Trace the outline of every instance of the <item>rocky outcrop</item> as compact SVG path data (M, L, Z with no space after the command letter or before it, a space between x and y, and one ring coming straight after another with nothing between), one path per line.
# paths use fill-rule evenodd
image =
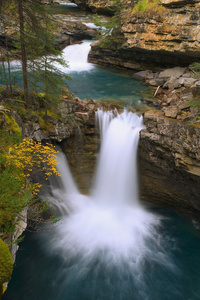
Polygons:
M0 122L1 128L5 128L6 124L5 113L9 115L13 118L19 127L19 129L22 138L31 138L36 141L49 140L60 142L74 134L76 132L77 128L82 127L83 132L89 130L90 127L94 127L94 113L96 106L92 100L88 100L86 99L83 101L78 98L71 95L65 87L62 98L56 109L57 113L48 113L46 118L38 113L38 114L21 114L21 116L14 110L5 109L4 105L9 104L15 103L15 99L11 99L4 96L3 99L2 105L0 105ZM41 110L40 104L38 103L39 99L32 110ZM6 94L5 90L3 94ZM22 101L21 103L22 107L23 105Z
M184 124L183 122L164 117L158 112L148 112L144 114L144 121L146 129L141 132L140 149L140 171L141 193L142 197L151 201L156 201L163 202L169 205L195 213L200 212L200 196L199 192L200 180L200 128L192 125Z
M75 22L66 20L63 23L63 16L60 21L58 17L57 22L58 26L55 32L54 32L57 45L58 48L62 49L66 46L79 42L84 39L93 39L96 35L97 33L95 28L92 28L84 24L80 21Z
M200 133L199 112L198 108L191 106L194 100L199 98L199 78L194 78L194 74L186 68L177 67L166 69L160 72L153 72L149 70L137 72L134 76L143 80L156 88L153 99L142 99L146 104L155 108L144 114L144 122L147 130L141 132L140 149L139 153L140 159L141 195L146 199L160 202L195 213L200 212L200 197L199 193L200 175ZM187 121L191 122L190 126Z
M143 98L142 101L146 104L160 109L164 116L169 117L175 119L186 121L191 121L197 125L200 124L199 115L200 117L200 112L198 108L198 104L200 95L200 78L187 68L177 67L173 67L175 68L166 69L160 72L153 72L150 70L141 71L133 74L134 77L143 80L148 84L155 88L154 96L152 98L148 99Z
M60 142L69 137L75 134L78 127L82 127L86 126L87 127L94 126L94 110L88 108L86 103L77 98L71 100L66 97L61 102L59 105L60 117L56 118L51 116L47 116L47 118L44 123L40 121L40 119L34 120L36 121L31 120L26 122L22 122L22 128L21 126L22 133L22 137L25 138L27 137L36 140L36 141L49 140ZM85 130L83 127L83 132Z
M139 70L148 68L152 69L158 67L181 66L186 66L192 62L200 60L200 1L181 1L159 0L157 6L151 9L147 9L143 11L134 8L137 1L132 1L124 10L122 14L121 29L123 36L123 41L116 47L111 46L107 49L98 47L97 44L93 44L89 57L90 61L102 64Z
M17 221L16 222L16 227L15 232L11 235L7 241L7 242L10 246L10 251L12 256L13 262L15 262L16 254L16 253L19 248L18 244L16 243L17 239L19 239L22 235L25 230L26 230L27 226L27 212L28 208L25 208L19 215L19 217Z

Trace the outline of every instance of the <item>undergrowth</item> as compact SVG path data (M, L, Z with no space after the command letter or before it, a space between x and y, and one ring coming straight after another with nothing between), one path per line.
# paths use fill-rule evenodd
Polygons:
M163 10L163 7L159 4L159 0L141 0L134 6L133 11L134 12L138 11L142 12L146 12L145 11L153 9L153 10L158 11Z

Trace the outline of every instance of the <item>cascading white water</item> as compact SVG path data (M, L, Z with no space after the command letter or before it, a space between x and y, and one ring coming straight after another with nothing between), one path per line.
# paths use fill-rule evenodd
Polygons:
M94 68L94 66L92 63L88 63L88 55L90 48L91 41L86 41L86 40L79 44L71 45L66 47L63 51L63 56L64 60L68 63L69 67L67 68L65 68L61 66L59 67L62 71L66 71L68 73L71 71L81 72L82 71L88 71Z
M148 257L163 264L169 264L169 259L162 248L161 237L156 228L160 223L160 217L153 215L147 211L139 204L137 186L137 168L136 164L137 156L137 146L139 138L139 132L144 126L142 122L142 118L130 112L125 111L121 114L98 111L98 117L101 121L103 133L99 162L97 167L95 183L90 196L84 196L80 194L74 184L71 183L71 174L69 182L65 185L73 185L74 188L68 187L54 193L54 202L62 203L64 214L61 219L61 223L55 230L55 234L50 240L51 245L50 249L54 251L58 250L60 254L66 259L80 258L83 269L88 266L97 257L108 267L115 265L117 261L131 262L130 266L139 272L139 266L142 261ZM59 169L64 181L68 180L70 171L63 158L59 156Z
M100 158L97 170L96 180L94 190L95 197L99 203L107 205L117 205L127 203L134 205L138 204L138 194L137 171L137 152L140 130L144 128L143 122L141 116L140 118L135 114L125 111L121 114L118 114L113 120L113 114L110 112L106 112L102 113L101 109L96 113L100 122L101 132L103 141L102 145ZM112 118L112 122L108 122L111 120Z
M78 7L76 4L68 1L57 0L56 2L60 4L60 5L64 5L74 7Z
M103 137L105 134L106 130L107 130L111 120L112 120L114 116L114 112L112 111L108 111L104 112L102 109L98 109L97 113L96 114L96 123L99 129L100 133L101 139L103 139ZM116 111L115 113L117 113Z

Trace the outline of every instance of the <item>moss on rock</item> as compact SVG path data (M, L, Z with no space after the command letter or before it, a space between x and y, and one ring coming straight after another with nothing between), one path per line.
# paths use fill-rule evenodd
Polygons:
M18 124L17 123L13 117L8 114L5 114L6 129L11 131L16 134L20 139L21 136L21 131Z
M0 239L0 299L1 299L3 292L3 283L9 281L11 277L13 269L13 262L11 254L8 247L2 239Z

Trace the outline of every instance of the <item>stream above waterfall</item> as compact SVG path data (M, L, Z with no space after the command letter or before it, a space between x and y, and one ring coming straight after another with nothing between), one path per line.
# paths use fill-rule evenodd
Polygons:
M73 93L82 99L86 98L90 98L96 101L100 101L105 100L110 101L115 100L120 102L125 105L132 104L137 104L140 99L150 94L150 90L140 81L135 79L128 74L122 71L118 71L95 65L87 62L87 56L89 52L90 45L90 41L84 41L83 44L66 47L64 51L64 57L67 61L69 60L69 70L66 70L73 79L73 80L69 82L69 91ZM71 64L72 66L72 71L70 69Z
M72 80L66 80L66 84L68 87L69 91L82 100L86 98L92 99L95 101L114 101L123 105L139 105L142 98L152 97L152 90L142 82L133 78L130 73L123 71L111 69L96 65L88 62L87 60L90 49L90 45L92 41L84 40L82 43L68 46L63 51L63 57L69 67L64 67L57 65L63 72L71 76ZM15 75L14 83L22 87L22 76L20 63L16 61L11 63L12 71Z

